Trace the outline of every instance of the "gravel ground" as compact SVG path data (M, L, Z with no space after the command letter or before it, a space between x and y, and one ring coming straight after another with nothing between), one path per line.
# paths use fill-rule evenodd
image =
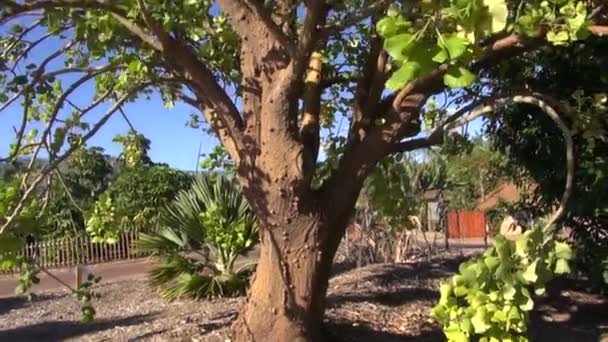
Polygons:
M40 293L32 302L16 298L0 298L0 341L225 341L229 328L244 298L225 299L209 301L179 301L166 304L147 284L144 276L135 276L131 279L98 284L98 291L103 297L95 306L98 312L96 321L91 324L79 324L79 307L73 298L64 292L54 291ZM438 327L428 316L428 311L438 297L437 290L440 281L454 271L459 260L452 258L427 262L393 265L373 265L340 273L331 280L328 297L328 308L325 319L329 332L338 341L442 341L442 334ZM560 305L552 306L545 301L534 324L535 330L533 341L599 341L599 331L608 323L608 302L605 297L593 296L574 291L558 292ZM580 300L591 306L581 305Z

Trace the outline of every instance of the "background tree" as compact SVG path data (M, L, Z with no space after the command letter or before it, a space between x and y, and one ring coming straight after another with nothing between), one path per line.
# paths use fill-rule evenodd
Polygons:
M117 216L121 219L120 226L115 229L125 230L134 229L144 232L152 231L158 227L159 209L172 201L180 191L188 188L191 182L191 176L183 172L164 165L136 165L138 166L124 168L112 181L105 193L111 200Z
M530 56L522 56L496 66L493 72L508 76L502 78L499 87L510 88L514 84L525 84L529 87L564 100L572 116L566 118L574 134L577 160L574 191L563 224L572 228L574 236L580 245L578 256L582 267L596 279L596 283L607 289L608 279L603 278L608 266L608 196L605 190L608 186L608 133L608 112L606 92L608 88L608 77L604 67L608 61L608 45L604 39L590 39L582 43L578 43L565 47L555 47L542 49ZM517 180L529 177L537 184L533 199L541 215L550 212L560 197L566 175L562 169L546 166L564 163L563 140L552 123L535 107L522 105L503 109L490 121L488 132L494 146L508 154L510 162L508 167ZM510 73L510 70L522 70L517 73Z
M235 341L262 341L323 340L322 319L332 261L365 180L377 163L389 155L440 143L445 132L500 105L525 101L550 110L547 97L515 86L508 94L496 94L487 82L485 70L498 62L549 44L566 44L593 34L608 34L607 27L591 24L604 22L602 5L593 1L558 0L546 1L460 0L406 2L390 1L260 1L241 0L195 1L161 1L127 0L115 2L75 0L38 0L23 2L1 0L0 22L3 26L2 83L2 109L19 99L23 109L23 126L16 128L16 136L8 160L25 153L34 161L42 149L49 151L49 163L36 174L20 174L21 196L10 204L0 235L14 229L34 190L62 160L88 140L125 103L157 89L168 104L180 99L199 110L237 165L237 177L261 228L262 251L249 297L234 327ZM347 115L348 128L333 135L341 142L337 162L321 184L313 184L320 143L320 132L341 115ZM422 109L429 98L447 91L447 98L460 97L455 106L467 105L461 110L439 118L428 135L420 136ZM95 83L95 94L90 104L73 103L73 92L88 81ZM59 41L60 48L37 61L29 52L46 39ZM99 121L83 126L86 114L104 102L112 102ZM29 121L44 123L41 132L30 130ZM73 112L60 111L71 101ZM58 66L49 63L58 58Z

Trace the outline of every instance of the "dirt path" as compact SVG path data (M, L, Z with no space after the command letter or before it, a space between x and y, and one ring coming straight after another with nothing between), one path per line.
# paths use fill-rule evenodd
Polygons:
M148 286L145 275L139 274L112 281L104 280L96 289L103 297L95 304L98 314L93 324L79 324L79 307L73 297L61 291L43 292L31 302L18 298L0 298L0 341L221 341L225 341L230 324L236 317L244 298L232 298L203 301L179 301L168 303L161 300L155 290ZM328 332L338 341L365 342L419 341L423 342L442 341L443 335L436 323L428 316L429 310L437 300L439 283L454 272L461 259L457 255L452 257L406 264L379 264L347 270L335 275L330 282L325 319ZM532 323L531 342L600 342L602 334L608 333L608 298L586 293L583 285L565 283L554 297L539 302L539 309Z

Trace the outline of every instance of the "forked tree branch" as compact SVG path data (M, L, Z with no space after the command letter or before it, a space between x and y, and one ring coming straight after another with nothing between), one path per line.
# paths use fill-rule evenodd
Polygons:
M247 36L256 26L265 28L270 35L289 52L292 57L296 55L296 47L289 37L285 35L279 26L273 21L271 16L263 6L262 2L254 0L218 0L219 5L226 14L232 18L233 25L238 33L242 36Z

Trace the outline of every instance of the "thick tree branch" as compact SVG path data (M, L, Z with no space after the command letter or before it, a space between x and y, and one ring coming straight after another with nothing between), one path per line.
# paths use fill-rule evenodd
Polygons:
M312 167L316 162L320 140L320 124L321 96L322 90L320 86L322 71L322 62L320 53L314 52L311 57L305 81L305 88L302 120L300 130L301 139L305 146L305 148L309 153L308 159L305 163Z
M181 94L180 99L202 113L206 121L213 130L217 137L222 143L227 151L235 162L237 165L241 158L242 151L239 150L234 139L232 139L228 130L214 113L214 110L203 100L197 99Z
M209 123L215 130L222 142L225 143L231 156L236 160L240 159L239 154L243 145L242 131L244 124L241 116L233 101L219 84L214 74L204 62L200 61L195 52L184 42L163 30L161 26L150 18L143 1L138 0L142 15L147 26L158 38L159 49L171 70L184 78L185 82L197 96L199 102L194 106L202 111ZM222 124L217 124L218 120Z
M430 73L413 81L397 92L387 97L383 101L383 107L389 107L386 114L387 120L387 125L394 125L397 120L403 120L406 124L411 115L403 115L411 112L412 108L409 100L415 94L423 94L427 98L436 93L444 89L443 78L447 69L447 65L443 65ZM491 44L485 48L485 51L480 58L472 63L471 68L473 71L477 71L500 60L534 49L547 42L539 38L528 38L514 33L496 40ZM608 32L608 26L594 25L589 28L591 34L602 35ZM396 135L401 137L401 133Z
M295 55L296 48L294 44L290 39L272 19L271 15L263 7L262 2L253 0L219 0L218 2L225 13L232 18L233 25L238 33L242 36L248 36L256 28L251 25L258 25L258 27L264 27L271 36L281 45L286 49L291 56Z
M325 0L318 0L316 1L308 1L306 5L306 11L304 16L302 28L299 34L298 49L296 59L297 60L296 64L302 64L307 62L320 36L320 25L323 25L326 19L328 8Z
M112 16L130 32L152 48L158 51L163 52L163 46L150 34L144 29L125 17L115 13L112 13Z

